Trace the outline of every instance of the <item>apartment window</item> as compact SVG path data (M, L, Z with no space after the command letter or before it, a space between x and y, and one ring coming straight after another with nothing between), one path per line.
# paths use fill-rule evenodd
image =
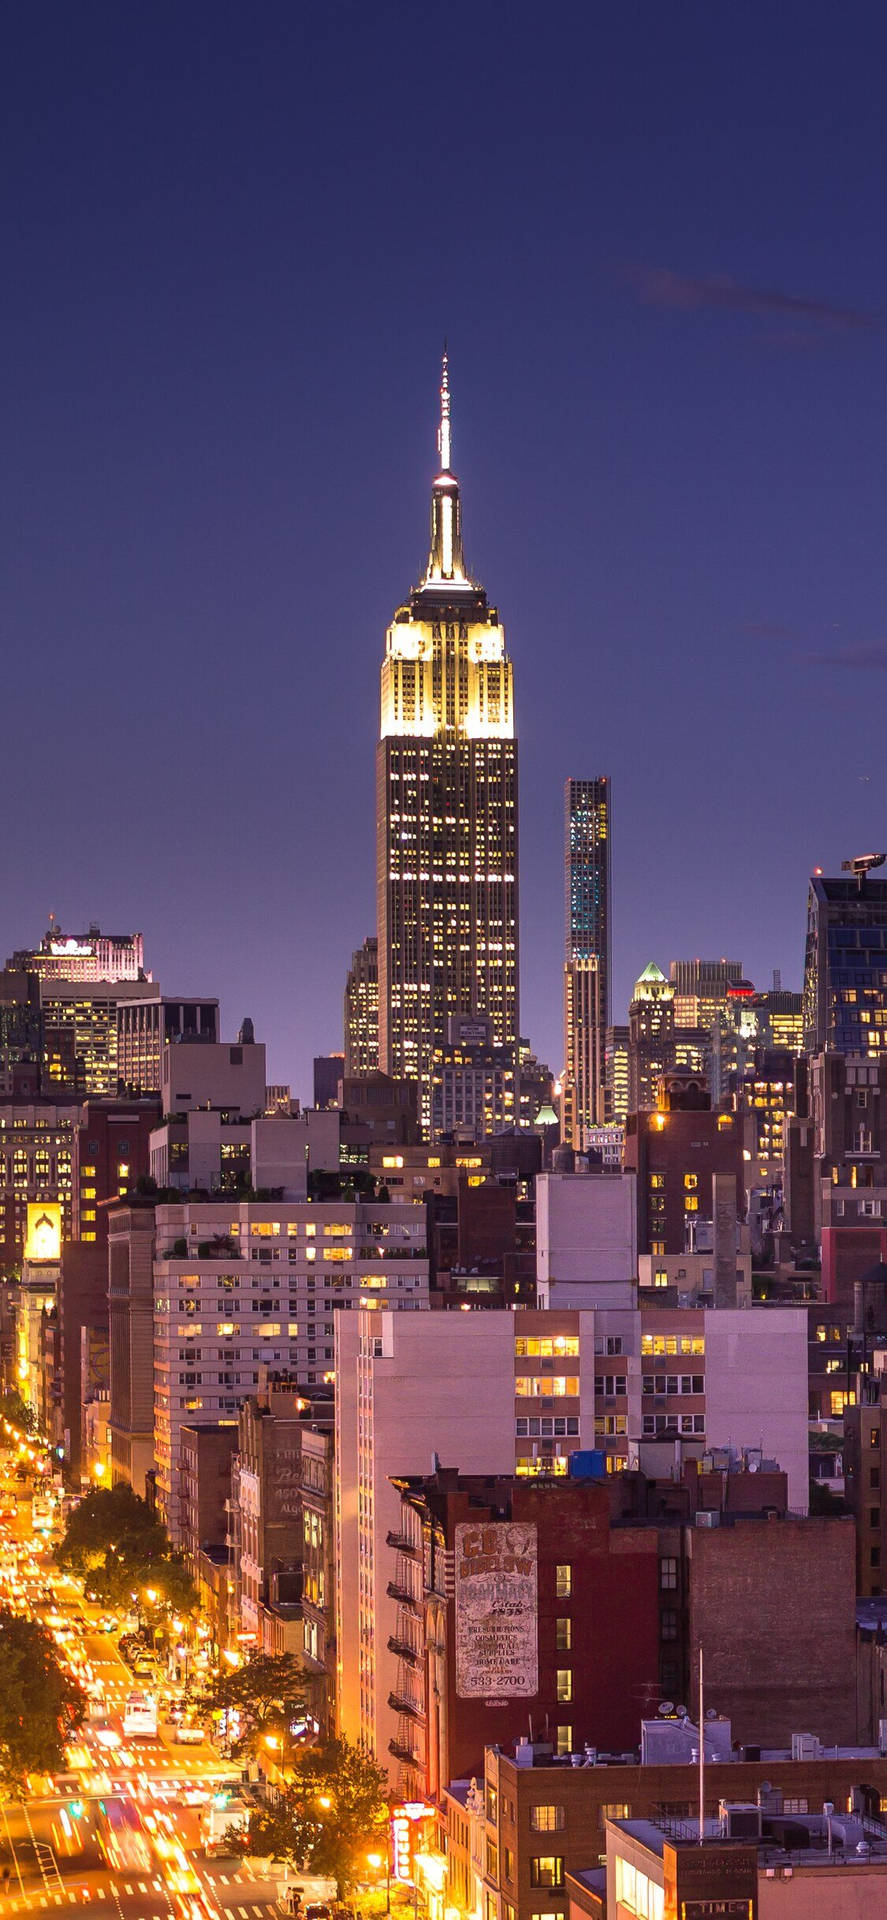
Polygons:
M871 1547L870 1554L870 1565L872 1569L880 1569L880 1546Z
M556 1728L555 1747L556 1751L559 1755L570 1754L573 1749L573 1732L571 1724L559 1724Z
M665 1187L665 1175L661 1172L650 1174L649 1184L651 1191L662 1191Z
M690 1213L698 1211L699 1205L698 1195L686 1194L684 1200L684 1211Z
M570 1651L572 1646L572 1622L570 1617L558 1617L555 1623L555 1643L557 1651Z
M879 1432L878 1428L874 1427L870 1429L869 1438L869 1443L871 1448L878 1448L879 1444Z
M556 1596L560 1598L571 1596L572 1588L572 1569L570 1564L557 1564L556 1569Z
M685 1173L683 1182L685 1191L690 1192L696 1191L698 1187L698 1176L694 1173Z
M562 1856L530 1856L530 1884L534 1887L561 1887L563 1883L564 1860Z
M619 1802L601 1804L600 1812L600 1821L602 1828L605 1824L607 1819L622 1820L629 1819L631 1815L629 1803Z
M557 1670L556 1679L556 1697L558 1701L566 1703L572 1701L572 1671L568 1668Z
M796 1815L807 1814L809 1810L809 1802L807 1797L801 1797L789 1798L783 1797L783 1813Z
M674 1640L678 1638L678 1616L676 1611L672 1609L664 1609L660 1616L660 1636L663 1641Z
M503 1851L503 1861L504 1877L506 1881L514 1883L514 1854L512 1849L505 1847Z
M498 1880L498 1847L495 1842L487 1837L486 1844L486 1875L493 1880Z
M880 1526L880 1506L872 1506L869 1510L869 1523L871 1528L877 1530Z
M563 1830L565 1822L565 1809L563 1805L550 1803L533 1806L530 1811L530 1825L532 1830L542 1832Z
M660 1561L660 1588L664 1591L676 1591L678 1583L678 1562L676 1557L663 1557Z
M871 1490L880 1490L880 1470L878 1467L870 1468L869 1479L869 1485Z
M488 1783L486 1787L486 1818L491 1824L496 1825L498 1818L498 1793L494 1786Z

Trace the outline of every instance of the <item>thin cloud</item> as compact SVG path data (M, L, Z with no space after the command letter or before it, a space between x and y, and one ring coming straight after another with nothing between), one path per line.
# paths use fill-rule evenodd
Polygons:
M798 638L797 630L787 625L762 620L745 622L742 630L751 637L770 639L794 640Z
M809 654L807 658L810 664L847 669L859 672L887 672L887 639L876 642L853 646L840 650Z
M783 290L748 286L728 276L682 274L670 268L641 264L629 264L622 269L623 277L635 292L640 304L666 310L685 312L724 311L744 313L760 318L779 316L805 322L812 331L823 333L869 331L882 325L879 317L866 311L831 302L788 293Z

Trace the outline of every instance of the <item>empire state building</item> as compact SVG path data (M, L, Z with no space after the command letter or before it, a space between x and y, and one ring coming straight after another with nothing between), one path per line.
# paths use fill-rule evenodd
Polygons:
M498 612L464 567L459 483L451 467L451 427L448 364L444 353L440 396L439 469L432 483L430 550L424 576L395 614L387 633L381 676L381 735L377 750L377 863L379 1068L388 1074L417 1080L419 1117L425 1137L431 1132L431 1079L455 1046L457 1060L472 1054L471 1040L486 1039L489 1054L506 1048L513 1101L519 1024L517 745L514 735L513 677Z

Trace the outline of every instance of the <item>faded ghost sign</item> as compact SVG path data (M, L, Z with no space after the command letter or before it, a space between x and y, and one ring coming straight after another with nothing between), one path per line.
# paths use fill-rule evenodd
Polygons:
M537 1526L498 1522L478 1525L461 1523L455 1530L455 1558L456 1692L462 1698L534 1696L538 1689L537 1614Z

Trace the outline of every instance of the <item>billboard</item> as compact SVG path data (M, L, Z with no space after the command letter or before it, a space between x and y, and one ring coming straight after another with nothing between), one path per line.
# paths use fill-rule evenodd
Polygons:
M455 1537L455 1599L456 1693L461 1698L494 1698L533 1697L538 1691L537 1530L535 1524L498 1523L457 1525Z
M61 1208L57 1202L27 1203L27 1233L24 1258L30 1262L59 1262L61 1246Z

